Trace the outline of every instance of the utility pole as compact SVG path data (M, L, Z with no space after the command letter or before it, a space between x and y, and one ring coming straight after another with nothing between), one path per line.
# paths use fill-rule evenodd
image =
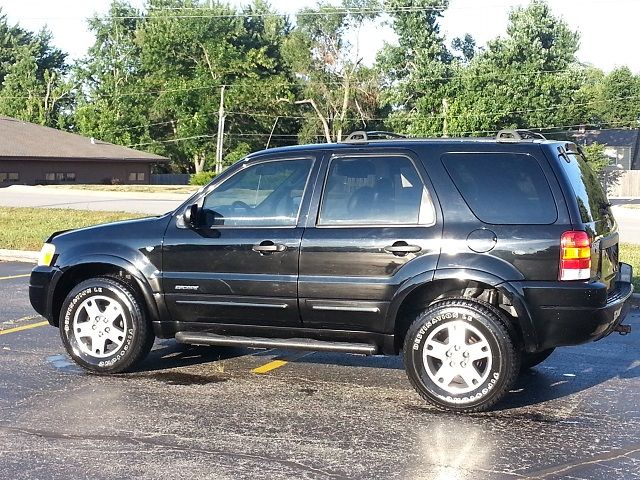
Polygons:
M222 172L223 164L222 160L223 154L223 146L224 136L225 120L226 118L224 104L225 85L221 85L220 102L218 124L215 167L215 173L218 174Z
M449 102L447 98L446 97L442 99L443 121L443 132L442 137L446 138L449 136L448 133L448 116Z

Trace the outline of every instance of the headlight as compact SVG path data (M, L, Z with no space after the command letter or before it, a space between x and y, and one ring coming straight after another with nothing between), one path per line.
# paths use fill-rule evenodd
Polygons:
M38 266L50 266L53 260L55 253L55 246L49 243L45 243L42 248L40 254L38 261Z

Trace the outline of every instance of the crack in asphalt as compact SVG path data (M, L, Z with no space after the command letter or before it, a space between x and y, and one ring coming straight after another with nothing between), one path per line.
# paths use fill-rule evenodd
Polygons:
M9 433L14 433L54 440L80 440L113 441L128 444L153 446L177 452L196 453L207 455L215 455L269 462L276 462L284 466L291 468L303 470L317 475L321 475L327 478L345 479L349 477L328 472L293 460L282 459L278 457L237 452L230 452L222 450L205 449L190 447L186 447L163 441L159 439L150 437L140 437L123 435L107 435L73 434L53 431L25 428L5 426L0 426L0 432Z
M567 464L557 465L553 467L532 472L525 475L526 480L536 480L543 479L562 474L565 475L589 465L598 464L603 465L602 462L618 460L629 456L635 453L640 453L640 445L636 445L623 449L619 449L604 453L576 462L572 462ZM633 476L640 477L640 471Z

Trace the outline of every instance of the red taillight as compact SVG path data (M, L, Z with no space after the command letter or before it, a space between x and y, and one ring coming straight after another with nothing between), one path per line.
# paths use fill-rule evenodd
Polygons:
M591 275L591 242L587 233L583 231L570 231L563 233L561 239L560 265L559 280L588 280Z

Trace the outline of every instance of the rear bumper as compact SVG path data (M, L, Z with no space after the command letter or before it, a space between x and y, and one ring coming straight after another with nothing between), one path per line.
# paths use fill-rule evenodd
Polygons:
M53 325L57 324L57 319L52 319L52 288L54 283L54 279L59 272L57 268L42 266L36 266L31 273L29 287L29 294L30 302L35 311L44 317Z
M608 335L624 320L630 309L630 298L633 292L632 278L632 266L621 263L617 281L613 290L607 292L605 284L597 282L586 283L570 282L516 282L514 285L521 293L528 309L536 340L535 345L526 345L528 351L539 351L554 347L580 344L598 340Z

